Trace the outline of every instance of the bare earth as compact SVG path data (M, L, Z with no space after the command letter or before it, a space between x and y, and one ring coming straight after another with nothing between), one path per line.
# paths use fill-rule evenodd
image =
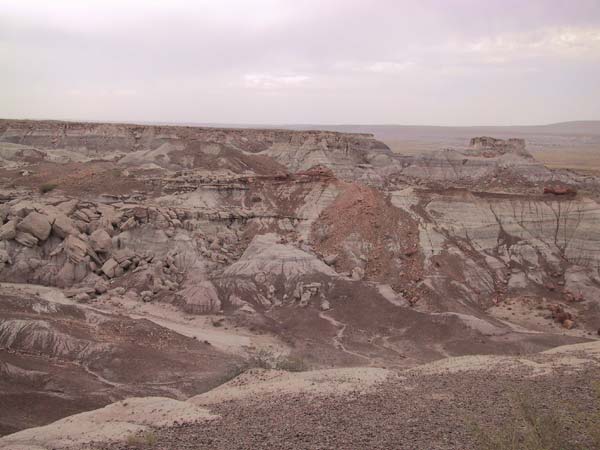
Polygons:
M481 448L481 433L493 434L513 420L519 409L515 399L525 398L542 414L564 411L560 429L568 448L594 448L600 412L595 390L600 380L600 189L597 122L530 127L448 129L443 127L331 127L336 130L242 129L0 120L0 437L0 449L82 449L417 448L446 449Z

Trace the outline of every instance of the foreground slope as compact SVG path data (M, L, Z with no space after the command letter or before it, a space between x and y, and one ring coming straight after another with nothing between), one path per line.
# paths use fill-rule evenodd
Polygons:
M600 383L600 342L562 347L525 357L475 356L449 358L398 372L372 368L332 369L293 374L279 371L252 370L216 389L182 402L162 398L130 399L87 413L82 413L41 428L28 430L0 439L0 448L71 449L95 448L110 449L132 449L136 448L179 449L217 448L222 449L264 448L290 449L339 448L422 448L441 449L474 448L480 445L481 433L491 433L513 420L515 395L534 403L528 405L546 413L554 408L565 408L566 429L560 440L571 448L591 448L600 442L591 432L600 425L600 397L595 401L594 383Z

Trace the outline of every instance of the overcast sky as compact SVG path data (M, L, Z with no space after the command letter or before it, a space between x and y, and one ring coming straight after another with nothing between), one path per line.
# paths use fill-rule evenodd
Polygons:
M210 0L0 0L0 117L213 123L333 123L465 125L539 124L571 120L600 119L600 0Z

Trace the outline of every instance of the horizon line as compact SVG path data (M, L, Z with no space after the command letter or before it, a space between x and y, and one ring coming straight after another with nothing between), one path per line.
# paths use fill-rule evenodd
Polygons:
M470 125L448 125L424 124L380 123L362 123L358 122L350 123L284 122L286 123L266 122L205 122L183 121L155 120L114 120L92 119L60 118L3 117L0 117L0 120L7 121L13 120L18 121L46 121L61 122L84 123L97 123L126 124L145 125L214 127L231 128L235 127L246 128L254 128L265 127L269 128L280 127L303 127L307 126L320 127L419 127L442 128L502 128L525 127L546 127L569 124L600 123L600 119L586 119L562 121L540 124L521 124L499 125L482 124Z

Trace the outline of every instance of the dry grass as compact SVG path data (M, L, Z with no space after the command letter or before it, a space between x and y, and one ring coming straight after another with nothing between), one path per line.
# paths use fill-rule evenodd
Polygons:
M255 368L281 370L289 372L302 372L310 369L309 365L301 358L280 355L276 355L268 350L260 349L241 363L230 367L228 371L219 379L219 385L227 382L235 378L248 370Z
M514 393L511 397L514 415L500 427L490 428L482 424L475 425L474 432L477 443L477 448L481 450L595 450L600 449L600 380L594 383L597 400L596 413L589 415L576 410L577 405L566 405L556 404L549 408L539 408L530 394L524 392Z
M133 434L127 437L127 444L130 446L145 448L149 448L154 447L157 441L156 434L152 431L147 431L140 434Z
M45 183L41 185L40 185L39 189L40 193L44 194L45 193L50 192L52 191L58 187L58 185L54 183Z

